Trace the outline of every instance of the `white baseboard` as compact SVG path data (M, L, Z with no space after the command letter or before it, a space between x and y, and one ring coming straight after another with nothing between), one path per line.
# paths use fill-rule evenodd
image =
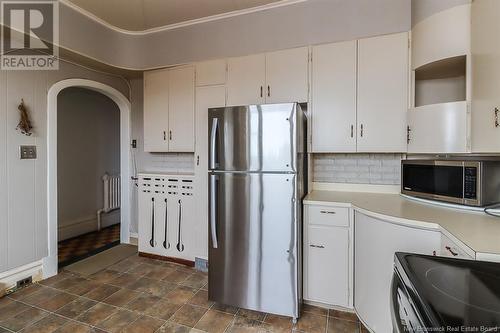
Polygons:
M18 267L5 272L0 272L0 297L7 293L16 286L17 281L31 277L34 283L43 279L42 268L42 260L40 260L35 262Z
M85 217L69 222L63 222L58 228L58 239L59 241L71 238L83 234L97 230L97 216L95 215ZM120 222L120 210L116 210L109 213L102 213L102 227L110 226L116 224Z

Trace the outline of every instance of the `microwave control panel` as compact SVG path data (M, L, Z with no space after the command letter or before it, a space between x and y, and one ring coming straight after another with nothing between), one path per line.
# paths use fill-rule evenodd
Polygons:
M477 190L476 192L477 184L477 171L478 173L477 167L465 167L464 174L464 198L467 199L477 199Z

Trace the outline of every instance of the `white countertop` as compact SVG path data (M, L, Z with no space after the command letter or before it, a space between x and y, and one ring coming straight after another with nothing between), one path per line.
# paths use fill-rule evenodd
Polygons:
M477 253L500 254L500 218L493 217L481 212L472 212L429 204L406 198L398 194L387 194L343 191L320 191L314 190L304 198L304 204L315 204L351 207L364 214L390 222L428 229L440 229L454 237Z

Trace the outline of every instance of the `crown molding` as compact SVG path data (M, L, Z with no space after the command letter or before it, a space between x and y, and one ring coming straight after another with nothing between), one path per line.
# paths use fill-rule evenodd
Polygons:
M186 21L139 31L134 31L120 28L113 25L91 13L79 7L68 0L59 0L59 2L96 22L105 27L120 33L140 36L165 31L172 30L193 25L215 21L242 15L268 10L281 7L301 3L309 0L282 0L268 4L245 9L228 12L224 13Z

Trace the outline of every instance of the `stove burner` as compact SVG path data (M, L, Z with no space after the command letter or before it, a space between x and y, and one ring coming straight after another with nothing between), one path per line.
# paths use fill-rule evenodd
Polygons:
M500 314L500 299L490 290L488 286L500 286L500 278L495 276L467 268L459 268L451 266L439 266L427 270L425 276L430 283L437 291L446 296L469 307L496 314Z

